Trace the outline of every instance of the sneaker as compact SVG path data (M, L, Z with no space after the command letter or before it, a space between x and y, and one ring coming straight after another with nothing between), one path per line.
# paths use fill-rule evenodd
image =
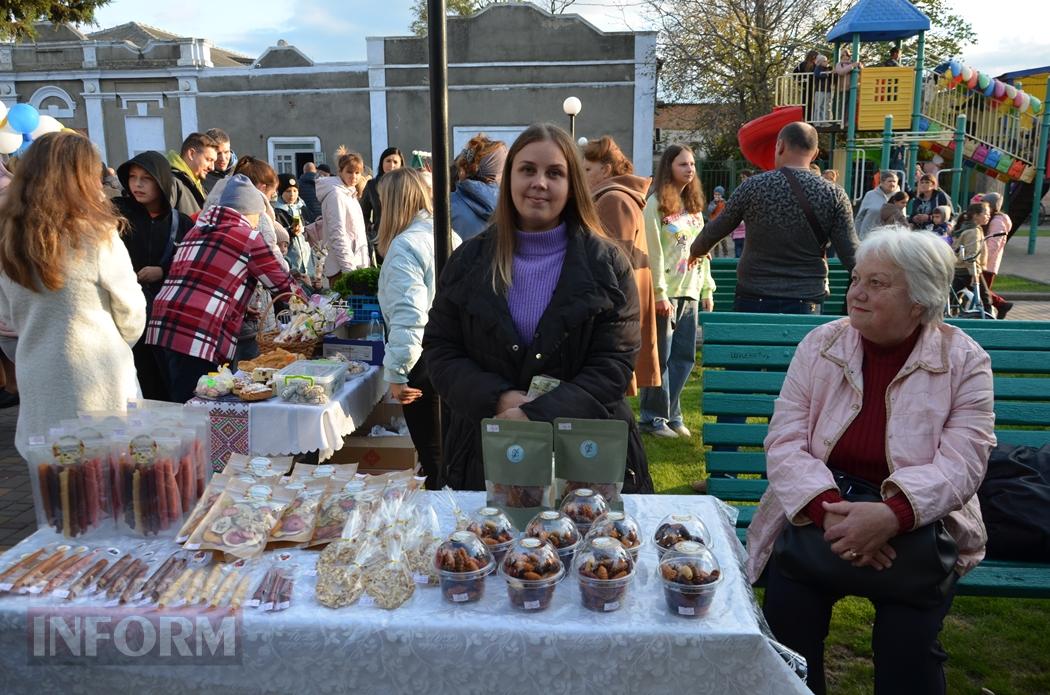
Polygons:
M1013 307L1015 303L1007 301L999 305L996 309L997 319L1001 320L1005 319L1007 314Z
M704 495L708 494L708 484L706 478L701 480L694 481L689 485L695 493Z
M661 425L657 427L650 427L642 428L642 432L660 438L676 438L679 436L676 432L666 425Z
M678 436L687 438L691 437L691 433L689 429L682 423L671 423L667 426L675 432Z

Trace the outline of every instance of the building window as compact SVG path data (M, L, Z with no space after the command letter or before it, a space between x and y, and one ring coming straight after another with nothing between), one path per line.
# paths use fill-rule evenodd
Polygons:
M324 161L318 137L270 137L267 142L268 160L278 174L286 173L297 176L301 174L304 165L308 162L320 163Z
M53 86L46 86L37 90L30 98L29 103L42 114L49 115L57 119L72 119L75 115L76 106L74 101L67 92L60 88Z

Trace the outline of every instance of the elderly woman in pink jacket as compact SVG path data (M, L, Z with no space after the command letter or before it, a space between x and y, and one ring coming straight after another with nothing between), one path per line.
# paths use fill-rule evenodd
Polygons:
M976 494L985 472L989 450L995 445L992 380L989 355L961 330L940 320L955 266L950 248L932 234L887 228L873 232L859 246L847 300L848 317L817 327L798 345L776 404L765 443L769 485L748 532L750 581L765 580L764 613L776 638L802 654L809 663L809 686L818 694L825 692L823 654L833 604L857 587L843 585L843 575L881 587L872 599L876 612L872 641L875 666L875 693L944 693L943 653L936 639L953 600L955 581L983 559L986 535ZM897 572L916 559L938 561L939 578L908 596L881 582L898 562ZM934 557L903 551L903 534L940 531L950 550ZM820 549L808 565L798 563L799 538ZM849 501L862 486L870 486L869 501Z

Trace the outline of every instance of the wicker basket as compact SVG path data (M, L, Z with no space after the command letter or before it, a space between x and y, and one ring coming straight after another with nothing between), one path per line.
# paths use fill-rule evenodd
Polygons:
M262 317L259 323L259 331L257 335L257 343L261 354L280 348L293 353L300 353L309 359L320 353L323 340L323 335L313 339L298 339L279 343L275 341L280 331L268 331L264 332L265 318L269 313L278 299L291 297L292 293L287 292L272 296L266 308L262 313Z

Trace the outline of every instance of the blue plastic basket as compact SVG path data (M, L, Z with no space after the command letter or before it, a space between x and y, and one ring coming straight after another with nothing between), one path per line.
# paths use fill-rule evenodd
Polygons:
M364 324L369 322L370 318L371 312L375 312L379 314L379 319L382 324L382 314L377 296L359 295L353 295L346 298L345 300L349 308L354 314L348 323L355 324Z

